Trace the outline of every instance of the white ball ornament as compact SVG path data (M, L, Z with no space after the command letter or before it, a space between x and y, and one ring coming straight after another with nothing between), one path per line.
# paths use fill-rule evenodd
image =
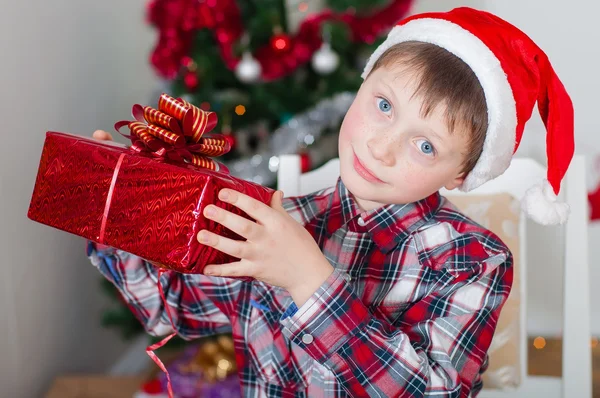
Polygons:
M245 83L253 83L258 81L260 77L261 73L261 68L260 64L256 59L252 57L251 53L245 52L242 57L242 58L236 67L235 73L239 80Z
M324 42L320 48L320 49L315 52L312 58L312 63L313 69L317 72L321 74L330 74L338 67L339 63L339 58L338 54L333 51L329 43Z

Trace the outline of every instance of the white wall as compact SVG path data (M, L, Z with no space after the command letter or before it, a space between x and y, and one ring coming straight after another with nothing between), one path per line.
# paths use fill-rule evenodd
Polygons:
M29 221L26 216L45 132L52 130L88 135L96 128L111 129L114 122L130 116L131 105L137 102L148 103L157 84L147 61L156 34L143 23L145 0L61 0L47 1L5 2L0 15L0 46L2 57L0 64L1 99L0 166L0 274L0 354L0 396L19 398L42 397L52 378L65 372L102 372L111 364L124 347L119 335L99 326L105 298L98 287L100 276L84 256L84 240Z
M472 0L468 1L450 0L417 0L414 12L443 11L459 6L468 6L493 12L526 32L548 55L557 73L573 99L575 110L576 152L588 156L588 168L592 171L591 158L600 156L600 143L598 121L598 102L597 94L600 90L600 46L600 32L597 27L597 16L600 12L600 3L583 0L575 0L567 2L555 0ZM556 228L545 228L531 224L530 229L531 246L529 250L529 260L528 280L529 284L528 329L531 334L556 335L561 334L562 288L561 282L562 270L560 261L563 254L563 247L559 244L562 231ZM545 130L536 108L527 127L518 154L533 157L545 163ZM600 268L597 264L600 257L600 222L591 225L589 233L590 245L591 283L600 280ZM595 335L600 335L600 290L592 287L592 330ZM589 177L590 187L598 182L597 174Z

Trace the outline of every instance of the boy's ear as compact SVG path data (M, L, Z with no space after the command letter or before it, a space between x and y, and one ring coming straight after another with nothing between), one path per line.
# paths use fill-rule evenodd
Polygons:
M448 190L452 190L458 187L463 183L466 176L465 173L460 173L455 179L450 182L446 184L445 188Z

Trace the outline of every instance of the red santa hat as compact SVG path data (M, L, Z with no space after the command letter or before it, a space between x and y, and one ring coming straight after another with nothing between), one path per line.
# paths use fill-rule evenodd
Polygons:
M388 49L398 43L409 41L427 42L444 48L464 61L475 73L484 91L488 112L489 125L481 155L475 167L465 178L460 190L469 191L502 174L508 167L522 137L525 123L530 119L536 102L547 131L546 142L548 163L547 178L538 185L529 189L522 201L524 212L540 224L559 224L565 222L569 213L568 205L557 201L557 194L574 152L574 114L571 99L552 67L546 54L524 33L509 23L490 13L464 7L443 13L425 13L412 16L401 21L390 32L387 38L370 57L362 76L366 78L378 58Z

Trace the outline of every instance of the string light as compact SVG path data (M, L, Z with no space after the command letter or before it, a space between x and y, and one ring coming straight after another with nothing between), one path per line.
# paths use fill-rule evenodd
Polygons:
M235 113L240 116L244 114L246 110L244 105L240 105L242 104L235 106Z
M209 111L210 109L210 103L205 101L200 104L200 108L205 111Z
M301 12L306 12L308 8L308 4L305 2L301 2L298 7L298 10Z
M539 350L542 349L546 346L546 342L545 338L541 337L536 337L533 342L533 346L537 349Z

